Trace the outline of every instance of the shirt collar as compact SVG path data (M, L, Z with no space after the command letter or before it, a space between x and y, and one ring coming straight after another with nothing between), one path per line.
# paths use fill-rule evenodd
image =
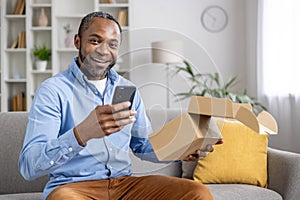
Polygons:
M69 69L73 75L78 81L82 86L86 87L88 83L86 75L84 75L77 64L78 56L75 56L71 64ZM110 69L107 74L108 79L107 80L109 84L115 85L115 82L116 84L119 78L119 74L113 69Z

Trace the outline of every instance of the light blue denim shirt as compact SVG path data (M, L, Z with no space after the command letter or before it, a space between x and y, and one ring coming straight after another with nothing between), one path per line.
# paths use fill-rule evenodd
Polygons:
M30 180L44 175L49 174L50 180L45 187L43 197L44 200L52 190L56 187L63 184L80 181L106 179L127 175L131 175L131 163L129 153L129 146L138 157L146 160L157 162L157 158L148 139L148 134L152 132L151 126L146 114L142 100L138 91L136 92L132 106L132 109L137 110L136 121L132 124L127 126L119 132L100 139L93 139L88 141L85 147L79 145L74 135L73 128L88 116L91 111L98 105L111 104L114 91L117 85L133 85L131 82L120 76L112 69L108 73L107 85L103 95L97 90L95 86L87 81L87 77L82 73L76 63L77 58L76 56L70 66L70 68L50 78L42 83L37 90L31 108L24 143L19 160L19 170L26 180Z

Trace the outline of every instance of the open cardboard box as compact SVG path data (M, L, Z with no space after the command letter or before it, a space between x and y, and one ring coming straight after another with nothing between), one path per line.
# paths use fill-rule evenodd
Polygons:
M253 130L260 134L277 134L278 130L277 124L272 115L265 111L263 111L257 116L252 112L252 108L250 104L244 104L234 103L230 100L225 98L215 98L209 97L193 96L190 101L188 111L178 116L169 122L149 136L150 141L159 160L163 161L170 160L182 160L190 154L192 154L198 149L205 149L208 144L213 145L219 141L222 137L221 133L212 117L230 118L241 122Z

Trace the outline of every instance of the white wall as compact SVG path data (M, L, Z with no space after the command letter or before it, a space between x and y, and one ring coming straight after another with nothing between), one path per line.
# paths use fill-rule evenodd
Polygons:
M151 107L158 104L164 108L166 105L164 100L166 95L164 88L166 84L165 77L165 70L151 64L151 51L150 49L152 41L179 39L184 41L184 53L183 57L196 66L199 72L213 72L218 71L225 81L238 74L240 82L237 89L242 90L247 87L247 77L246 36L246 27L245 23L247 19L246 10L247 0L153 0L132 0L131 14L131 47L133 51L131 54L133 58L131 80L139 86L143 84L144 88L140 89L147 107ZM202 11L208 6L214 4L220 5L228 12L229 20L228 26L222 32L216 33L208 33L202 26L200 20ZM171 93L185 92L188 88L189 82L186 82L184 77L174 78L170 78ZM171 107L178 107L172 99ZM180 106L186 107L187 102L181 102Z

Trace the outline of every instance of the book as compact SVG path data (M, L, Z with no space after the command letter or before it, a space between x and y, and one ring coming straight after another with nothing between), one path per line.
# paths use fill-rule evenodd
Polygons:
M26 48L26 33L27 32L23 31L21 33L20 31L20 36L21 40L20 38L20 43L18 47L19 48Z
M19 32L18 37L17 36L18 43L17 48L23 48L21 47L22 43L22 32Z
M19 15L23 14L25 10L25 0L18 0L16 3L15 7L14 14Z
M11 46L11 48L26 48L26 32L24 31L23 31L19 32L19 33L16 40L15 40Z
M26 98L24 92L21 92L17 93L17 94L13 96L13 111L26 111Z
M13 43L10 48L17 48L18 42L18 37Z
M114 1L112 0L102 0L102 3L107 4L114 3Z
M120 26L127 26L128 16L128 11L123 9L121 11L120 9L117 13L117 21L119 22Z
M18 106L17 105L17 95L14 95L13 98L13 111L17 111L18 107L17 109Z

